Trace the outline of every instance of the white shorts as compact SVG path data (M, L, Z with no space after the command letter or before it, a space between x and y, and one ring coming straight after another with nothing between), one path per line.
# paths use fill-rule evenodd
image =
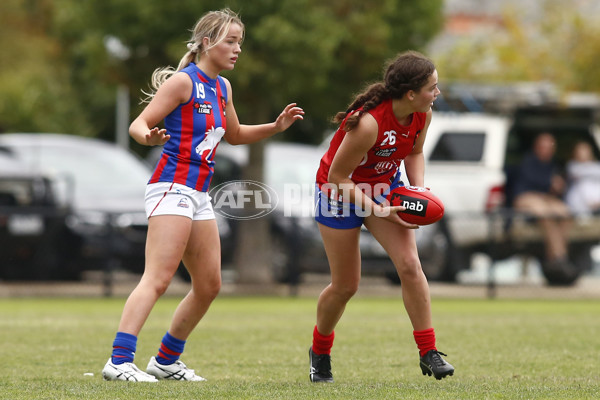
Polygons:
M205 220L216 219L211 202L211 198L207 192L201 192L181 184L166 182L159 182L147 185L145 197L145 208L147 217L162 215L178 215L187 217L193 220Z

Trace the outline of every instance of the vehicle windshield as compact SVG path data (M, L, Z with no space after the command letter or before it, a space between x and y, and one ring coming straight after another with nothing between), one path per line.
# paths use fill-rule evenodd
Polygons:
M266 160L266 182L270 185L279 193L283 193L285 185L307 185L314 186L316 177L316 173L319 165L320 155L317 151L312 152L298 151L283 151L280 150L270 151Z
M298 147L288 148L267 148L265 175L266 183L276 192L279 198L278 207L283 209L284 214L290 214L300 216L310 216L313 209L313 202L316 174L322 154L317 149L310 147L304 148Z
M119 148L100 146L57 144L47 144L42 146L32 145L19 147L19 153L32 169L41 171L57 181L57 195L60 200L68 200L71 195L76 205L81 208L94 208L98 205L118 201L128 204L133 197L143 208L143 195L150 172L143 163L134 156Z

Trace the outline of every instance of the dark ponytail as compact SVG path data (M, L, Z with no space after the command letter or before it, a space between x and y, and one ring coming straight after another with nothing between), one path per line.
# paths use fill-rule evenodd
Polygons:
M352 112L362 107L361 111L350 116L346 121L344 125L344 131L350 131L356 127L362 115L366 112L374 108L382 102L388 99L401 99L409 90L418 91L424 86L435 69L434 64L425 56L415 51L408 51L398 55L393 61L389 63L386 69L383 82L375 83L368 86L363 92L356 96L354 100L345 112L338 112L332 120L335 123L340 123Z

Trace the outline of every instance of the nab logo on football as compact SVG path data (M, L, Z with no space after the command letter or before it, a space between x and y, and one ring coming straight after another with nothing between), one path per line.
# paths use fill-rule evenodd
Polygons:
M427 199L422 201L418 199L404 198L402 201L402 205L406 208L405 212L410 213L415 215L426 216Z
M224 182L210 190L209 194L213 200L215 214L216 213L226 218L240 220L255 219L265 216L272 212L276 207L278 203L278 197L276 192L267 185L256 181L246 180Z
M397 204L402 206L406 208L405 213L424 217L426 214L428 200L411 197L404 195L393 193L390 202L393 204Z
M428 189L426 188L414 186L403 186L392 189L387 198L391 206L401 206L406 209L397 213L404 221L419 225L428 225L436 222L443 217L444 211L444 207L443 202Z

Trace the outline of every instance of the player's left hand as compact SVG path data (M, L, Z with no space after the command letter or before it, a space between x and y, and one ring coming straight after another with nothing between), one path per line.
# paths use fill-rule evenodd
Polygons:
M288 104L277 118L275 122L276 127L278 132L284 131L290 127L296 120L303 120L304 110L300 107L298 107L296 103L292 103Z
M148 131L145 136L146 144L150 146L163 145L170 139L170 135L168 135L166 129L160 129L156 127Z

